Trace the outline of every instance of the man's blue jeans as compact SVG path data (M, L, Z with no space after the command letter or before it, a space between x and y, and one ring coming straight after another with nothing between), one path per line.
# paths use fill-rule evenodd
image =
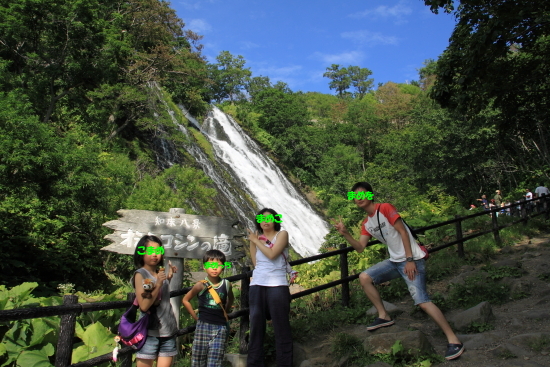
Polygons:
M270 316L274 328L275 338L276 359L278 367L292 367L293 355L293 345L289 319L290 307L290 294L288 286L268 287L267 286L250 286L249 302L250 316L250 325L251 327L249 339L247 363L247 367L264 367L264 339L266 328L266 321Z

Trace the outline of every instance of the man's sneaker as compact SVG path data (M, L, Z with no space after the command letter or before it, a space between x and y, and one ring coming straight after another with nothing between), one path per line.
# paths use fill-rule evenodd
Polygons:
M445 359L448 360L452 360L458 358L463 353L465 349L463 344L448 344L447 346L447 350L445 355Z
M380 328L390 326L394 324L394 321L392 320L387 320L379 318L376 318L373 323L368 326L367 329L368 331L372 331L377 329Z

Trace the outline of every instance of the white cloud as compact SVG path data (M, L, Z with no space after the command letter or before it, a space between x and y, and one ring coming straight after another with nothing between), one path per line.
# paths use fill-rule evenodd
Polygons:
M272 81L277 80L288 77L294 75L302 69L302 65L291 65L293 66L280 67L268 66L259 68L257 72L258 75L264 75L268 76Z
M408 6L406 1L401 0L395 5L391 7L385 5L381 5L373 9L368 9L361 12L351 14L348 16L355 18L363 18L369 16L376 18L393 18L397 19L399 24L404 23L403 17L404 17L412 13L412 9Z
M328 54L316 52L311 56L318 59L319 59L325 63L332 64L348 63L352 64L354 63L358 63L362 61L364 57L363 53L359 51L352 51L348 52L344 52L339 54Z
M194 32L201 33L206 33L212 30L212 27L205 20L201 19L191 19L193 20L189 21L187 25L189 29L193 30Z
M214 3L214 0L199 0L194 2L188 1L180 1L179 3L185 7L187 9L191 10L195 10L200 9L202 4L206 2L209 3Z
M397 45L398 41L398 38L394 36L386 36L381 34L377 32L372 32L365 30L361 30L359 31L345 32L341 33L341 37L349 39L360 44L368 45L385 44Z
M259 47L259 45L255 43L248 41L240 41L241 49L248 49L255 48Z

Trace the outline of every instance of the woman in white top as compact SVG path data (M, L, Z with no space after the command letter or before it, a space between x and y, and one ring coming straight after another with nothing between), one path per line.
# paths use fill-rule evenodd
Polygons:
M266 320L271 320L274 327L277 367L292 367L293 347L289 318L291 300L286 274L286 260L288 256L288 233L281 230L278 215L273 209L265 208L258 212L258 216L263 216L264 220L256 221L256 227L257 231L253 232L249 230L250 252L254 268L253 277L251 283L249 298L250 322L251 327L249 341L247 367L264 367L264 349L263 345L266 327Z

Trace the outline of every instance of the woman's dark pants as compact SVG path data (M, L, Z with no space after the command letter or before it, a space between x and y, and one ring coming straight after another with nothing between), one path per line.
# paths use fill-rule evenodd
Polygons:
M275 343L277 367L292 367L293 353L293 345L289 319L290 307L290 294L288 286L267 287L265 286L251 286L249 296L250 320L251 329L249 339L247 363L247 367L264 367L264 339L266 328L266 319L270 314L275 335Z

